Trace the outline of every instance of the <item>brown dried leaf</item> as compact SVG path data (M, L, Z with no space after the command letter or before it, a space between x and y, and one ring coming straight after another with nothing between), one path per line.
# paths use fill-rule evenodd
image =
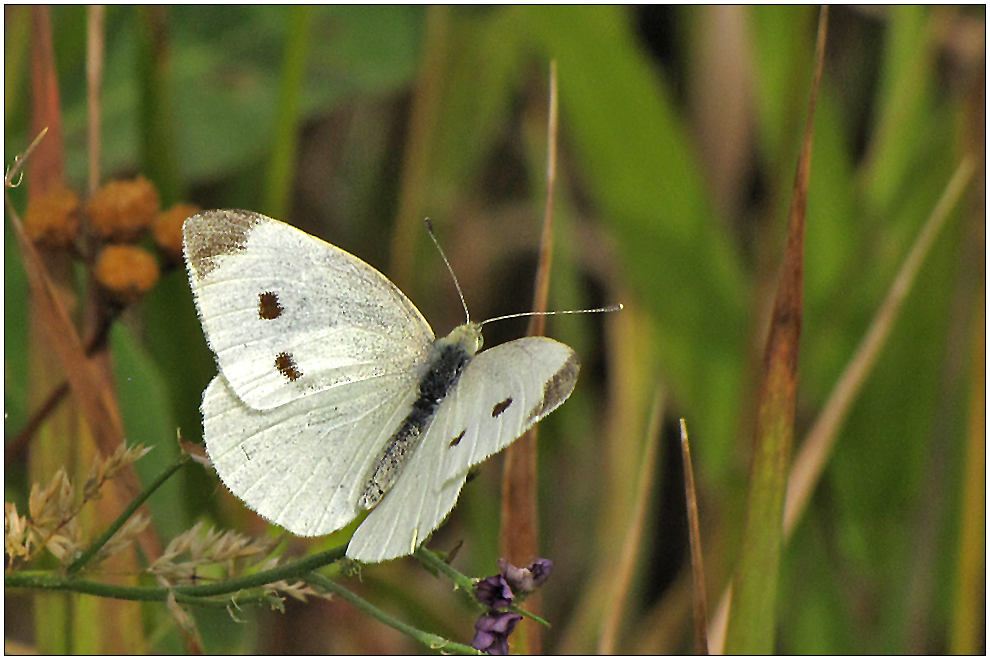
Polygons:
M85 348L68 312L61 301L56 285L52 282L44 262L31 241L26 235L20 220L8 199L8 214L20 249L35 309L47 334L51 347L65 371L66 377L99 446L115 446L123 440L123 429L112 386L87 356Z

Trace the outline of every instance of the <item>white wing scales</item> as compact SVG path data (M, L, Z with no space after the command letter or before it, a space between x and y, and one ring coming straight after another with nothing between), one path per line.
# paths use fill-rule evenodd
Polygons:
M336 388L266 411L253 410L238 399L221 374L207 388L203 400L204 432L208 454L223 482L232 492L262 516L300 536L314 536L328 534L347 525L360 513L357 503L379 450L408 412L416 392L416 379L410 375L387 377Z
M469 362L453 391L443 400L418 449L391 491L355 532L346 552L349 557L366 562L377 562L409 554L441 524L455 504L469 469L510 444L567 398L573 389L580 368L575 351L549 338L531 337L505 343L480 353Z
M381 453L412 410L428 365L434 334L417 309L389 280L358 258L279 221L252 212L216 210L195 215L184 223L184 252L200 319L221 371L203 394L204 437L211 460L225 485L257 513L300 536L324 535L342 528L361 513L360 501ZM413 447L392 487L354 534L346 554L355 559L373 563L411 553L439 526L455 504L470 467L504 448L568 397L577 379L578 361L573 349L547 338L524 338L484 351L468 361L456 385L438 405L418 445Z
M184 250L193 292L208 341L231 388L244 403L255 409L272 409L310 393L325 390L341 384L403 372L422 363L435 335L414 305L383 275L356 257L288 225L262 215L244 211L208 211L189 218L184 225Z

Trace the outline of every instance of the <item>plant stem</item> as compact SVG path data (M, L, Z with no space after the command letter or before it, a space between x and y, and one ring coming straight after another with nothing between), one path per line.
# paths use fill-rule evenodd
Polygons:
M201 597L225 595L303 575L314 569L331 563L343 557L347 546L341 546L265 571L208 585L185 585L170 587L137 587L105 584L66 576L54 571L23 571L5 575L5 588L30 588L74 592L125 600L148 601L163 601L173 592L181 603L182 596Z
M393 617L359 596L341 586L337 583L316 572L311 572L303 577L307 583L331 594L339 596L367 614L387 625L409 636L434 650L439 650L445 653L453 653L469 655L477 655L481 653L472 647L451 641L439 636L419 630Z
M68 567L67 572L70 576L82 569L117 532L145 501L179 469L190 462L191 458L189 454L183 452L141 493L137 496L99 538L95 541Z
M473 595L473 590L476 579L465 575L459 572L449 564L445 562L435 553L421 546L415 551L414 555L419 561L427 567L445 575L453 581L456 587L462 589L470 595Z

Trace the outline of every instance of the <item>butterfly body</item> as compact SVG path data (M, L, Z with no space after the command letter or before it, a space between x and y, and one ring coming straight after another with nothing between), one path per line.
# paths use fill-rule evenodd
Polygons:
M344 527L364 511L371 510L348 544L347 556L363 561L381 561L410 553L440 525L454 505L470 468L509 444L566 399L574 387L579 369L576 353L567 346L543 337L520 338L481 352L480 324L466 323L439 340L415 306L383 275L356 257L279 221L246 211L208 211L189 218L184 225L184 248L190 280L203 328L221 371L205 390L202 407L207 451L221 480L238 497L264 517L300 536L324 535Z
M465 367L477 351L481 343L480 326L468 323L457 328L447 337L434 341L430 351L428 367L419 384L417 397L408 415L380 454L359 504L364 509L372 509L393 485L405 464L405 456L417 448L424 432L440 404L455 385Z

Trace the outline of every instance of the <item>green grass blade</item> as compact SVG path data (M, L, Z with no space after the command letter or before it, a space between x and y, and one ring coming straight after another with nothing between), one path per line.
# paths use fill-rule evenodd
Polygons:
M739 654L772 653L774 649L775 611L780 557L783 538L782 519L787 478L793 441L797 383L798 353L803 303L804 234L815 106L822 68L827 22L827 9L823 9L820 17L816 58L816 68L802 150L795 177L783 266L771 321L765 356L765 372L761 389L746 522L741 555L733 587L734 592L726 639L726 652Z

